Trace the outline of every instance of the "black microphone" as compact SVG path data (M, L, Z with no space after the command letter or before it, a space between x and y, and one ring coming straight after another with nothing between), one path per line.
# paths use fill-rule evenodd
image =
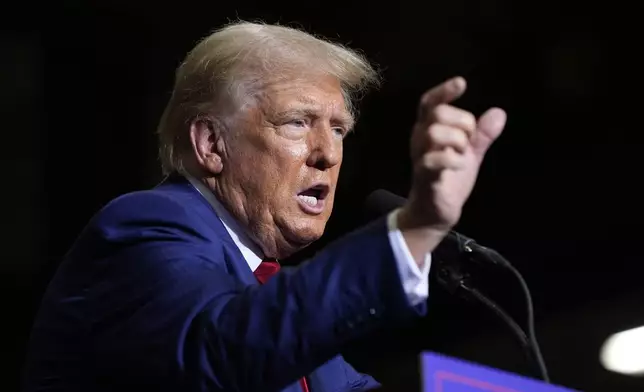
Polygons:
M537 341L534 323L534 313L531 295L528 286L520 273L511 263L495 250L478 244L472 239L455 231L450 231L442 242L432 253L438 263L438 282L452 293L459 293L466 298L471 298L491 309L509 328L519 341L528 354L528 358L534 360L537 373L544 381L549 382L548 372ZM507 269L515 275L520 283L526 299L528 335L516 322L516 321L495 302L489 298L470 283L467 268L463 265L470 261L496 264ZM383 189L379 189L371 193L365 201L365 212L368 218L380 217L404 205L407 199Z
M445 244L455 246L459 253L468 253L472 255L474 260L488 262L503 266L509 265L509 262L503 258L493 249L480 245L474 240L466 236L455 231L450 231L447 235L443 242ZM383 189L378 189L370 194L365 201L365 211L368 217L375 217L383 215L403 206L407 202L405 198Z

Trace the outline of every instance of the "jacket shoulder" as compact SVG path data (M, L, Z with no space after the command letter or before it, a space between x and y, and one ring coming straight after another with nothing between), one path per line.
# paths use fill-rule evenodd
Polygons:
M126 243L148 241L168 241L208 242L217 237L204 219L202 214L192 205L170 193L157 189L153 189L129 193L114 199L101 209L90 221L86 230L111 243ZM212 218L217 219L216 215L212 211Z

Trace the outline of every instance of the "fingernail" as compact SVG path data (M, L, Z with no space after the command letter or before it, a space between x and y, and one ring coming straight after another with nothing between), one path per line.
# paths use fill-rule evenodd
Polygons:
M456 89L463 89L466 85L466 81L463 77L459 76L458 76L454 78L452 83Z

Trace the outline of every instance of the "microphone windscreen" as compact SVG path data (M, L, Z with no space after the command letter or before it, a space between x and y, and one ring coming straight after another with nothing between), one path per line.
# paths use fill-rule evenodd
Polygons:
M405 198L383 189L378 189L370 194L366 199L364 205L365 216L370 219L374 219L386 214L398 208L403 206L406 201Z

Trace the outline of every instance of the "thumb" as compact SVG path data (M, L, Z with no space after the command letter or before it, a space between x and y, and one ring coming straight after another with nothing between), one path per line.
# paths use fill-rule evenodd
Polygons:
M477 129L471 141L474 152L481 160L491 145L501 134L505 126L507 117L505 111L499 108L491 108L480 117L477 124Z

